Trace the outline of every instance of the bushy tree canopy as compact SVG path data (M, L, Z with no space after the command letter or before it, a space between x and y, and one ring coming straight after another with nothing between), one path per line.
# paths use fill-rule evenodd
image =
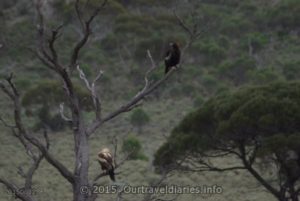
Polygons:
M264 86L252 87L246 87L234 92L221 95L211 99L203 104L201 108L185 117L179 125L175 127L167 141L157 152L155 156L154 165L163 169L176 168L195 168L195 162L197 171L226 171L236 169L243 169L247 170L268 190L280 201L290 200L297 200L300 191L295 190L300 179L300 82L280 82ZM277 174L276 183L269 182L254 165L268 160L269 170ZM223 157L225 156L233 156L239 159L236 163L241 165L230 167L220 167L220 164L212 164L210 160L216 157Z
M58 107L60 103L64 102L68 102L65 94L64 91L62 84L56 81L50 80L43 80L29 90L25 93L22 99L22 105L26 107L41 105L46 105L49 107ZM83 105L85 110L90 111L93 107L92 99L88 91L81 86L77 84L74 85L75 89L79 97L79 102Z
M142 150L142 145L138 138L137 138L134 136L128 136L123 142L122 148L123 152L124 152L128 155L128 159L133 160L147 160L147 158L144 154Z
M260 138L264 142L273 139L282 138L286 140L279 140L276 146L277 150L282 149L285 147L293 148L300 153L300 141L291 140L292 146L288 143L290 139L300 138L300 82L282 82L272 84L267 86L253 87L246 87L241 89L236 92L224 94L211 99L204 104L201 108L185 117L181 123L173 130L171 135L166 143L160 148L156 154L155 165L166 165L176 160L179 156L189 152L200 152L210 150L222 143L229 145L239 141L243 141L250 144L253 138ZM264 147L268 145L272 148L270 143L264 145Z

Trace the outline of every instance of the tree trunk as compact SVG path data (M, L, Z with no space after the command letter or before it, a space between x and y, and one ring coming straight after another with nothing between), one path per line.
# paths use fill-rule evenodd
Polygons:
M279 191L276 189L269 183L253 168L251 163L246 159L246 152L245 143L244 141L240 141L239 144L239 149L241 154L240 158L242 161L244 165L244 166L254 178L258 181L273 195L279 200L277 201L286 201L281 195Z
M89 185L88 177L89 161L89 151L88 136L86 133L86 129L84 120L81 109L79 105L79 102L77 97L73 95L73 86L69 86L68 88L71 93L70 98L72 114L72 121L74 140L75 158L76 156L75 163L74 177L73 190L73 201L86 201L88 198L88 193L83 193L80 188L87 188Z
M76 154L75 169L75 177L73 187L73 191L74 201L86 201L88 198L88 193L83 193L81 190L82 187L88 187L89 183L88 178L89 158L89 149L88 138L86 134L84 129L82 120L80 120L79 129L74 131L75 139L75 150Z

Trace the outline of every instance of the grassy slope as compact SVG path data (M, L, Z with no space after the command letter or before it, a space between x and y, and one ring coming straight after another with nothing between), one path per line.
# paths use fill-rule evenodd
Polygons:
M219 64L212 61L202 63L202 59L208 57L203 49L207 41L211 41L211 35L216 42L220 33L211 32L202 37L189 58L191 62L180 72L181 76L176 75L172 86L165 86L158 99L152 99L144 102L143 109L151 116L151 123L145 127L143 134L137 136L142 142L144 151L150 161L129 161L118 171L122 172L117 177L118 181L125 182L133 185L146 184L159 178L159 176L154 174L151 160L155 151L164 141L166 136L185 114L193 109L193 101L198 94L205 97L214 93L218 87L233 87L229 80L221 80L217 71L220 64L226 59L230 60L243 54L247 54L247 49L240 47L241 41L240 36L233 36L227 33L227 39L231 42L226 56ZM35 85L40 78L50 74L23 48L34 39L32 23L30 12L18 16L15 10L10 9L11 15L7 24L8 32L11 36L8 46L7 52L0 51L4 55L0 60L0 64L5 67L0 69L1 75L11 69L16 72L19 85L23 88L27 88L31 85ZM249 174L237 171L223 174L209 173L178 174L170 178L170 183L180 185L207 185L216 184L222 186L224 190L223 194L210 197L203 196L204 200L252 200L274 200L272 196L263 189ZM83 63L88 61L91 69L96 69L100 63L111 80L107 85L112 89L105 92L106 103L104 108L106 112L115 108L137 89L131 78L131 68L126 68L117 56L108 52L103 53L98 47L100 43L99 39L93 39L86 49L91 50L89 55L83 54L85 58ZM275 38L275 43L268 43L257 53L259 60L258 68L269 69L279 75L278 80L282 77L281 73L283 64L299 60L299 38L295 36L287 36L287 39L280 39L276 38L276 33L272 30L266 33ZM110 146L112 137L117 136L120 143L128 135L135 132L129 122L129 114L124 114L107 124L92 137L90 144L90 172L91 178L100 171L99 164L95 161L98 150L104 146ZM16 174L17 167L28 163L28 159L20 143L4 128L0 125L0 150L1 154L0 161L0 175L13 180L17 183L23 180ZM37 188L42 189L41 200L71 200L71 186L63 180L54 168L43 162L34 179ZM51 134L51 152L57 156L69 169L73 170L73 152L72 135L68 132ZM0 107L1 115L5 116L10 113L11 107L1 93L0 98ZM237 10L225 8L227 9L216 12L227 17L231 15L242 16L242 20L247 18ZM1 185L0 190L0 201L12 199ZM76 36L70 34L67 29L68 40L62 44L65 48ZM181 195L178 200L195 200L196 196L188 195ZM128 200L141 200L139 196L127 195ZM103 200L114 200L116 195L105 195ZM219 163L223 164L234 161L234 159L220 159ZM145 66L132 63L133 58L128 58L128 66ZM138 42L149 38L145 36L134 36ZM100 183L109 183L108 178L103 178ZM265 82L252 78L251 83ZM259 1L253 1L256 8L260 7ZM95 31L96 35L102 31L101 26ZM181 93L189 90L195 90L191 94ZM128 48L132 47L132 44L124 44ZM145 71L145 68L138 68L138 71ZM66 59L66 52L61 52ZM140 10L135 8L136 12L140 14ZM151 34L155 35L152 29ZM161 11L161 7L156 9ZM103 66L102 61L106 62ZM128 23L129 27L133 25Z
M147 102L143 108L151 115L151 123L145 127L144 132L137 136L142 142L145 154L149 157L150 161L127 161L123 167L117 171L121 173L117 177L118 182L125 183L135 186L140 185L149 185L149 182L159 179L159 176L153 173L153 169L151 165L151 159L155 151L162 143L165 137L176 123L192 108L190 100L185 99L176 101L165 101ZM249 174L237 171L223 174L211 173L176 174L168 180L169 183L175 185L207 186L216 184L223 187L223 193L220 195L200 195L206 200L217 200L230 201L234 198L236 200L273 200L272 196L265 192ZM100 148L111 144L112 136L117 135L120 143L125 136L131 133L132 128L129 125L129 119L127 113L107 124L92 137L90 144L91 145L90 152L90 175L92 179L100 170L99 166L96 160L96 153ZM70 185L65 181L61 177L58 172L44 161L34 179L36 188L40 189L44 192L38 194L43 198L40 200L70 200L72 195ZM1 144L0 149L1 152L0 175L14 180L20 182L20 177L16 174L18 165L22 164L26 164L28 159L21 146L7 130L1 127L2 131L0 137ZM73 169L73 148L72 137L70 133L58 133L51 135L51 152L56 155L69 169ZM190 195L180 195L179 201L188 200L193 200L200 196ZM1 189L0 201L9 200L5 189ZM124 197L133 200L141 200L143 195L127 195ZM103 199L98 200L114 200L117 195L103 195ZM220 159L219 163L225 164L234 159ZM100 180L100 184L109 184L108 178L104 178ZM118 159L123 158L120 154Z

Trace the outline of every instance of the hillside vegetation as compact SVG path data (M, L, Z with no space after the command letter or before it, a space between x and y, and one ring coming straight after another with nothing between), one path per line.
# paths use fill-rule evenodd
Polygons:
M158 68L151 75L152 80L157 80L164 75L163 57L169 42L176 41L184 52L181 66L167 82L144 101L141 108L149 118L142 129L136 129L132 124L132 112L127 113L108 123L92 137L90 145L90 170L92 177L101 171L96 159L96 153L104 146L112 148L112 141L116 135L121 148L124 139L139 139L143 160L128 160L117 177L119 181L133 185L150 185L159 179L159 175L155 174L152 164L154 154L165 141L170 132L182 119L186 114L201 106L209 97L244 86L267 84L271 82L296 80L300 79L300 0L120 0L110 0L92 25L92 36L80 54L79 65L92 81L100 69L104 72L98 84L98 90L103 100L103 112L108 113L126 101L143 87L145 73L152 65L146 55L149 49ZM32 51L37 45L36 16L34 5L25 0L0 0L0 79L4 78L12 71L15 75L15 81L22 94L24 110L28 126L34 130L39 131L40 122L61 122L58 116L61 89L57 89L57 77L40 62ZM249 200L253 201L274 199L250 175L242 171L227 174L209 173L204 174L194 173L179 174L167 180L170 184L191 185L211 185L216 184L223 187L223 193L202 198L209 200ZM57 44L59 56L64 62L69 59L71 49L81 34L80 24L77 19L74 7L74 0L48 0L44 10L48 34L59 25L63 25L62 32ZM0 152L0 175L20 183L23 179L17 174L19 165L28 166L28 159L23 149L7 128L0 125ZM50 165L44 161L34 178L35 185L42 189L41 200L71 200L72 195L71 188ZM50 133L51 153L56 154L68 167L73 168L73 141L67 124L58 129L54 128ZM12 121L13 108L7 99L1 92L0 99L0 115ZM83 101L87 103L86 118L92 119L85 90L78 87ZM5 188L0 185L0 201L12 199ZM101 0L91 0L83 12L87 15ZM144 195L125 195L127 200L142 200ZM177 200L195 200L195 195L180 195ZM190 29L200 34L196 38L180 24L180 20ZM234 162L233 158L224 158L217 161L220 165ZM115 200L116 195L102 195L99 200ZM83 84L76 72L72 76L78 86ZM104 178L101 182L108 183L108 178Z

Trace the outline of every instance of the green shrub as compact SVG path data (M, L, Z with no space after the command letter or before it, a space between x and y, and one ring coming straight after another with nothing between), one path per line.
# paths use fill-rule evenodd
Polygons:
M195 89L196 90L194 85L192 84L186 83L188 84L185 84L181 85L181 94L185 96L191 96L195 93Z
M116 35L112 34L108 34L101 42L101 45L104 50L107 50L106 53L112 53L116 51L116 46L117 48L118 43Z
M26 107L30 107L36 105L46 105L50 107L58 107L59 104L63 102L68 103L68 100L64 92L64 90L62 84L56 81L50 80L43 80L35 85L24 94L21 101L22 101L22 105ZM81 86L81 85L74 83L74 89L77 94L79 98L79 101L87 112L93 109L93 104L91 96L88 90Z
M249 71L254 69L256 65L255 60L252 58L246 55L245 55L233 60L225 60L218 68L218 72L221 77L228 79L228 80L233 82L235 85L239 85L244 83L248 81L248 77L247 76Z
M169 94L172 99L176 99L181 97L179 96L182 94L182 90L178 85L174 85L176 86L171 86L173 87L169 88Z
M134 65L134 67L133 65L131 69L130 67L129 75L128 76L135 86L136 85L141 85L139 84L143 83L144 79L143 80L144 76L144 73L142 68L141 67L141 66Z
M9 1L0 1L0 10L8 9L15 5L17 1L18 0L11 0Z
M219 46L220 46L225 49L226 49L230 48L231 42L231 40L226 36L223 35L218 38L218 42Z
M240 43L242 48L246 50L250 49L249 48L250 43L253 49L253 53L254 53L262 49L269 41L269 39L267 35L262 33L257 32L253 32L253 33L248 34L244 37L242 38Z
M34 129L37 130L46 128L52 130L50 131L57 132L63 130L67 124L61 117L62 116L58 113L57 113L53 115L51 114L48 106L45 105L40 108L37 115L38 119Z
M104 10L104 12L103 12L105 15L116 16L127 12L126 8L121 4L114 0L110 0L109 2L108 0L108 4ZM99 1L97 3L99 6Z
M300 61L290 61L286 63L285 63L282 68L283 70L282 69L283 74L286 78L288 80L295 80L300 78Z
M248 76L252 83L257 84L265 84L276 81L280 80L280 75L275 69L269 68L264 68L266 69L261 69L257 70L257 69L254 70L249 72L248 75Z
M194 106L194 107L198 108L199 107L203 105L201 104L203 104L205 100L202 95L198 95L194 100L193 102Z
M232 15L228 17L224 17L223 22L221 25L220 30L220 32L230 37L232 36L235 37L239 37L243 34L250 31L253 27L253 24L248 20L242 16L236 15Z
M209 93L211 94L212 91L213 93L218 85L218 81L214 76L206 74L207 75L203 75L201 83L202 83L202 84Z
M122 150L124 153L129 155L129 159L134 160L148 160L148 159L142 152L142 146L139 140L134 136L129 136L123 141Z
M254 1L241 1L240 8L243 12L243 13L247 15L247 17L252 17L255 12L257 12L258 8Z
M224 59L226 55L226 51L224 47L220 46L217 42L216 39L206 39L195 43L192 48L192 50L203 55L202 60L203 60L205 64L216 64L223 60ZM221 41L224 42L225 44L225 41Z
M146 112L142 109L139 108L139 109L134 110L132 114L131 113L130 121L132 125L138 128L138 132L141 133L142 131L142 129L145 125L149 123L150 119L150 118Z
M52 131L56 132L59 131L64 130L64 128L65 128L67 124L65 120L64 121L59 113L54 115L53 115L48 123L48 124Z
M5 30L7 35L6 44L9 46L13 46L13 48L7 48L7 55L11 55L9 56L16 62L24 63L24 59L30 58L31 54L30 51L24 51L24 47L30 47L35 36L33 31L31 30L35 30L35 26L28 20L25 19L27 18L22 18L22 19L13 24L8 28Z
M55 0L51 2L51 6L55 8L56 9L58 14L62 15L62 18L68 21L74 18L75 9L74 10L75 5L75 1L67 1L59 0ZM108 1L105 7L102 11L102 15L111 16L115 16L121 13L127 12L126 11L126 10L121 4L116 1L112 0ZM102 1L100 0L93 0L87 1L83 0L79 0L79 6L84 14L87 13L91 13L95 11L95 8L99 7L102 3ZM85 3L88 2L87 4Z
M286 1L281 1L272 8L267 11L266 16L269 25L273 27L276 27L288 32L289 31L299 28L300 24L300 4L299 0L284 0Z
M24 89L30 87L31 83L31 80L30 79L22 78L21 77L15 80L15 85L16 83L17 88L22 89Z

